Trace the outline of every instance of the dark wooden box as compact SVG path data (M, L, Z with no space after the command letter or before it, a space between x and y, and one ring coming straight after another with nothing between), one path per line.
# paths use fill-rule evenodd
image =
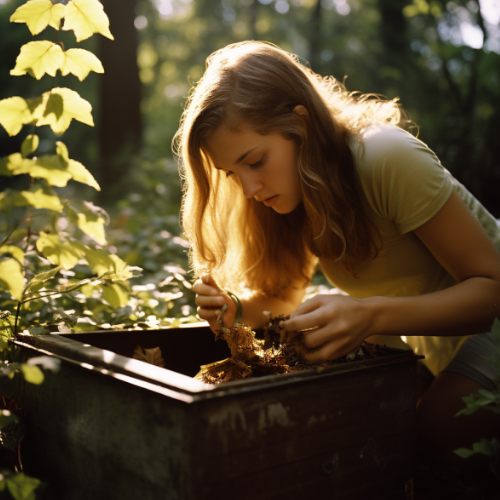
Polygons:
M412 352L387 348L388 355L374 359L331 366L320 374L313 370L225 383L220 385L206 385L192 378L201 365L228 357L227 347L223 341L214 342L213 334L206 326L156 331L111 331L27 337L21 343L25 358L47 353L63 360L60 373L47 375L41 386L22 384L20 402L27 415L28 433L22 445L26 471L46 481L49 485L47 497L59 500L87 499L194 500L411 499L415 456L416 382L416 357ZM160 346L168 369L159 368L130 358L137 344L146 348Z

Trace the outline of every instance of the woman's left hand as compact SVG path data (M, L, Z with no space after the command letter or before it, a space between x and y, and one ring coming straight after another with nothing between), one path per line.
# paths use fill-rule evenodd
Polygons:
M353 351L363 340L371 335L369 331L371 320L365 300L338 295L319 294L304 302L290 315L290 319L280 324L287 331L292 331L313 329L305 333L304 344L306 348L310 349L322 346L319 350L304 356L309 361L324 361L341 357Z

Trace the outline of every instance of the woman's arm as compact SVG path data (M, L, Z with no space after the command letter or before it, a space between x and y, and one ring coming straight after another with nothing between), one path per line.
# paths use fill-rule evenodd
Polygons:
M433 218L416 230L416 234L440 263L457 281L456 285L440 291L413 297L373 297L365 299L355 299L348 297L318 296L301 305L284 324L286 330L315 328L306 338L306 347L324 346L309 357L318 360L339 357L348 353L367 337L375 334L433 336L447 336L471 334L488 331L495 317L500 317L500 254L487 234L457 193L453 191L449 200Z
M242 306L242 323L249 325L254 329L261 327L270 319L262 313L269 310L274 317L282 314L287 315L296 309L301 302L305 294L306 284L300 283L288 289L282 298L278 297L260 294L247 293L239 296ZM229 327L233 325L236 314L236 305L229 295L221 289L210 274L195 283L193 289L196 293L196 302L198 306L198 314L200 318L208 321L213 331L215 331L217 318L221 311L221 307L226 304L228 309L224 316L225 325Z

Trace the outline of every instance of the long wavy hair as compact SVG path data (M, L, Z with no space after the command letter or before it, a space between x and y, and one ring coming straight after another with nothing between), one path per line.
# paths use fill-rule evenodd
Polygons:
M207 272L213 273L222 285L237 290L246 287L258 292L278 295L301 280L309 281L317 257L333 258L339 271L355 275L360 265L373 258L378 250L378 239L356 171L349 140L374 121L399 125L405 120L396 100L388 101L373 95L359 95L348 92L342 84L332 77L323 78L301 64L298 57L268 43L251 41L229 45L209 56L204 76L191 91L173 145L178 158L184 193L181 211L182 228L191 243L190 258L195 277ZM279 133L284 137L295 141L298 149L297 165L303 202L291 213L282 215L252 199L248 199L227 180L224 173L214 168L204 148L212 133L224 124L231 130L252 130L262 134ZM306 120L293 110L298 105L304 106L308 113Z

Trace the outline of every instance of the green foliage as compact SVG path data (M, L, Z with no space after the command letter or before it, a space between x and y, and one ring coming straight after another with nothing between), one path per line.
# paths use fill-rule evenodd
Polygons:
M500 379L497 379L497 389L493 391L485 390L481 390L466 397L462 398L466 405L466 407L458 412L456 416L463 415L470 415L480 410L488 410L500 416ZM463 448L455 450L455 453L462 458L467 458L475 454L481 454L491 458L491 468L500 480L500 443L495 437L489 440L483 438L478 442L474 443L471 449ZM493 324L491 332L495 341L496 347L495 351L490 359L500 374L500 321L497 317Z

